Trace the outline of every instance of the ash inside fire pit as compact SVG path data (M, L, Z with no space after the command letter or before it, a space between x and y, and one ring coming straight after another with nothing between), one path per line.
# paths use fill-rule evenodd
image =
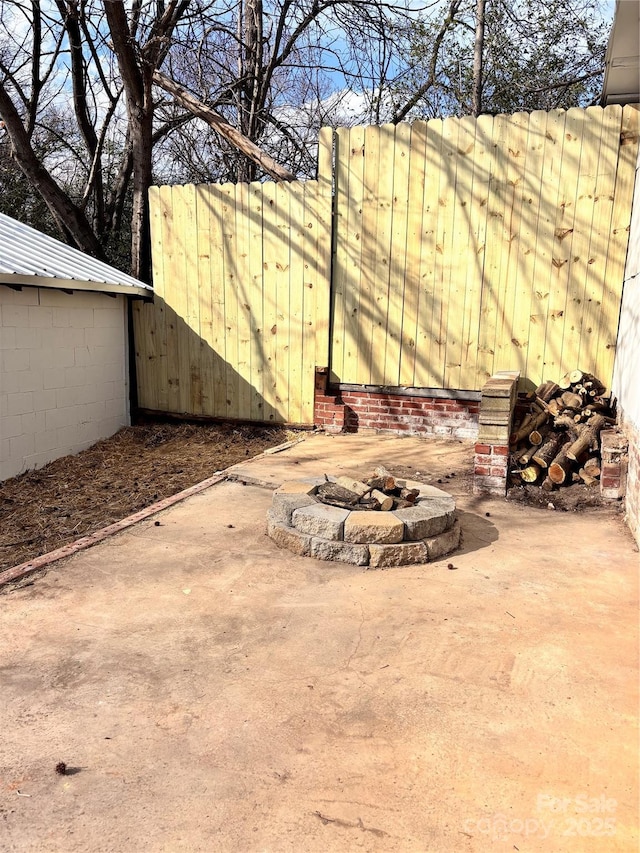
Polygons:
M396 478L384 469L376 469L372 477L361 479L327 476L293 481L282 484L274 493L272 506L268 513L267 533L278 545L301 555L377 568L431 562L457 549L462 535L455 511L455 500L451 495L432 486Z

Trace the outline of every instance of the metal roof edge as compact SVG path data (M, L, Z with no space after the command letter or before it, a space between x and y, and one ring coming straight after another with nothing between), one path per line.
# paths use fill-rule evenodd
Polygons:
M153 288L142 283L136 285L108 283L51 277L32 276L12 273L0 273L0 285L5 285L12 288L21 287L38 287L68 291L73 290L128 295L151 299L153 295Z

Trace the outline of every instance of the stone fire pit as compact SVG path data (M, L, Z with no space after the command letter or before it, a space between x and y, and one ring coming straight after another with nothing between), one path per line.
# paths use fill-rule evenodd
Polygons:
M272 506L267 515L267 533L276 544L299 555L378 568L431 562L457 549L460 543L461 531L455 512L455 500L451 495L437 488L413 481L397 480L398 485L419 490L419 496L412 507L385 512L342 509L322 503L316 496L318 486L334 479L322 477L301 479L284 483L274 492Z

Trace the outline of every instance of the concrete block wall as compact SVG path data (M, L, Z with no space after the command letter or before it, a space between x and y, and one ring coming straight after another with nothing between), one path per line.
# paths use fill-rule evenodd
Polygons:
M118 295L115 299L103 294L80 291L69 293L43 288L24 288L21 292L0 285L0 481L71 453L75 453L112 434L129 422L128 357L126 297Z

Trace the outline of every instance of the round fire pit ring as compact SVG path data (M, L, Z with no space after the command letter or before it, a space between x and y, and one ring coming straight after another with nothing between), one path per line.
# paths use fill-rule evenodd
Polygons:
M345 509L323 503L316 495L319 486L337 479L329 476L305 478L285 482L274 492L272 505L267 514L267 535L279 546L301 556L308 556L323 560L342 562L370 568L383 568L432 562L456 550L460 546L461 530L457 517L455 499L445 491L416 481L398 479L397 484L404 488L418 490L419 494L413 506L389 511L364 511L357 508Z

